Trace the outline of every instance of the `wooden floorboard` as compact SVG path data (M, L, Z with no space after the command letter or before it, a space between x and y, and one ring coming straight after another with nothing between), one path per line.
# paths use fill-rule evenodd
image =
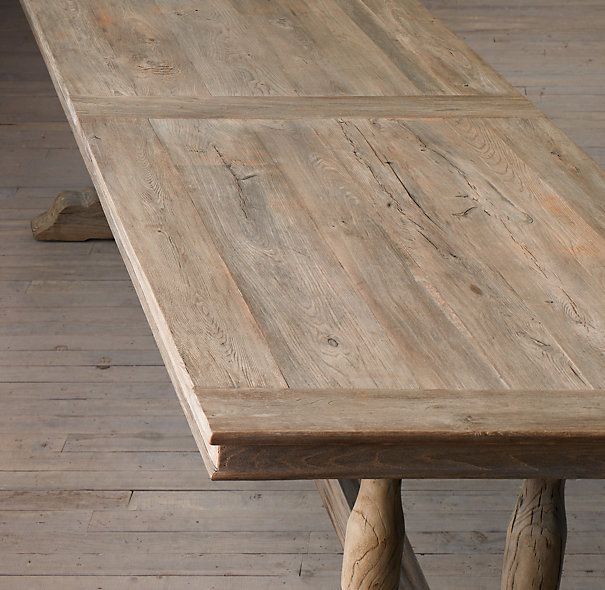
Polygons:
M340 546L311 482L209 482L114 243L40 244L31 239L29 219L50 205L58 190L86 186L88 178L17 0L0 1L0 590L121 590L135 588L179 590L201 588L217 590L334 589L339 584ZM499 0L425 0L426 5L550 117L601 165L605 166L605 6L601 0L579 0L572 5L562 0L531 0L505 3ZM516 482L486 481L407 481L403 487L408 531L433 590L496 590L506 525L515 500ZM563 590L599 590L605 585L605 482L570 482L568 494L569 537Z

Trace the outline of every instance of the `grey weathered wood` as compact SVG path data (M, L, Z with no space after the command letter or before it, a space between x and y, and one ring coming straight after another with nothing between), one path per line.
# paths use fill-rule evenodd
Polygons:
M64 191L59 194L48 211L41 214L32 220L31 225L34 238L40 241L84 241L92 239L114 239L104 214L95 189L91 187L80 191Z
M564 494L565 480L529 479L523 483L508 530L505 552L501 586L502 590L559 590L565 550L567 531Z

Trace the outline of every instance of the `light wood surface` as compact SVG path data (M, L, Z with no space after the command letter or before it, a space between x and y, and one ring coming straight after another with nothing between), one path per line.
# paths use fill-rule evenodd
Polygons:
M0 298L9 305L0 312L0 357L2 424L2 486L21 498L16 510L2 511L5 548L2 552L0 587L4 590L63 590L130 589L136 584L155 590L216 586L219 590L293 588L334 589L339 581L339 546L318 502L312 511L296 490L279 492L287 505L287 515L269 507L276 495L267 489L276 484L257 482L246 488L249 496L264 495L270 500L263 511L232 503L224 491L211 495L206 512L177 509L178 504L194 505L196 491L208 487L184 420L173 422L180 410L159 367L160 360L113 244L37 244L32 241L28 220L51 204L56 192L67 186L84 186L89 182L53 91L21 14L5 1L2 5L2 62L5 74L0 83L5 100L0 100L2 150L0 195L2 244ZM460 0L431 6L522 90L526 79L536 81L527 91L581 146L603 163L603 133L599 114L602 98L603 21L598 3L581 0L572 19L561 14L568 9L557 0L508 3L504 20L499 2ZM406 482L406 527L435 590L467 590L471 578L475 589L493 590L498 584L507 515L514 503L515 481L449 481ZM568 482L569 535L563 589L601 590L603 585L603 491L601 481ZM222 534L215 531L252 531L271 527L313 532L310 553L303 556L302 576L276 569L273 576L260 575L262 560L250 561L246 577L232 576L243 558L236 553L243 543L237 534ZM120 504L109 510L96 510L89 529L90 511L74 511L70 493L57 494L49 512L35 512L43 497L58 489L97 489L110 487L126 490L172 489L172 508L156 493L136 511ZM204 558L215 567L212 576L193 574L185 557L192 545L203 547L204 539L219 540L221 549L236 552ZM268 556L284 545L283 537L265 536L263 549ZM81 549L87 545L99 552L76 565ZM147 567L137 550L138 542L149 548ZM113 408L124 416L104 419L101 412L113 414ZM239 489L248 483L212 483ZM476 32L469 32L475 19L481 20ZM578 83L581 77L591 82L591 89ZM96 369L110 358L110 369ZM98 433L92 434L94 422L100 421ZM108 565L116 575L103 575ZM13 548L29 555L11 553Z
M335 406L325 405L321 418L336 426L349 388L369 396L383 389L423 391L429 404L434 391L489 391L504 405L500 390L535 391L539 408L547 408L554 391L570 391L571 413L583 412L580 400L603 387L603 302L598 274L605 260L605 182L601 171L544 118L530 114L493 117L489 99L481 112L482 97L503 97L522 104L515 91L413 0L393 2L244 3L207 3L193 10L177 9L169 3L23 1L24 5L194 433L216 477L307 477L332 472L332 476L385 476L368 457L377 438L371 411L360 414L355 428L364 451L344 461L341 442L314 456L285 438L269 446L247 439L224 448L212 442L210 390L223 389L227 412L232 389L261 388L269 392L268 408L287 395L295 403L306 389L329 391ZM411 98L368 120L349 110L362 107L321 101L315 117L250 118L237 113L274 95L300 100L304 97L403 97L426 97L421 118ZM526 443L531 469L551 473L568 465L571 456L601 442L605 429L599 409L588 441L577 433L562 436L547 414L534 415L540 432L553 432L553 447L544 447L540 434ZM491 457L473 418L473 400L461 408L485 475L519 476L501 456ZM472 109L445 117L430 98L472 97ZM455 448L452 457L435 452L432 473L469 476L468 465L456 470ZM224 96L236 101L218 118L194 111ZM389 477L403 476L413 460L402 459L389 467ZM114 100L130 109L118 116L93 105L110 105ZM300 428L313 433L316 415L311 406ZM407 413L403 397L389 408L394 416ZM233 431L246 432L251 422L244 415ZM157 111L165 96L170 102L168 115ZM494 428L507 432L509 415ZM190 109L186 118L178 117L178 105ZM136 34L123 34L127 22Z
M49 6L42 0L27 0L25 6L36 28L49 41L64 88L71 94L82 96L136 95L141 96L324 96L371 95L375 96L509 94L512 87L475 56L464 44L442 26L419 3L406 1L385 3L337 0L315 3L295 1L268 4L258 0L244 3L219 1L178 3L151 0L58 2Z
M73 97L74 109L79 117L92 116L192 119L249 119L282 120L330 119L341 117L363 119L373 117L400 119L435 117L444 118L469 117L479 116L489 118L521 117L525 118L544 117L530 102L521 96L476 95L472 96L349 96L303 97L272 96L256 97L241 96L233 97L165 97L147 96Z
M357 391L342 388L336 396L331 396L331 390L285 390L277 394L272 390L204 390L210 433L210 442L217 445L247 442L270 445L303 443L310 444L329 443L357 444L361 442L418 445L441 442L459 443L480 437L491 446L521 444L539 440L546 444L560 439L577 437L586 441L598 438L605 406L605 390L596 390L577 393L566 390L549 392L551 402L543 405L544 399L537 391L512 391L508 390L455 392L431 390L429 398L424 392L388 390ZM341 417L338 424L331 422L330 407ZM405 406L410 413L394 413L393 408ZM313 424L308 427L310 410L317 414ZM547 426L536 424L535 415L542 416ZM360 418L365 408L371 408L366 417ZM239 428L247 415L248 421L245 428Z

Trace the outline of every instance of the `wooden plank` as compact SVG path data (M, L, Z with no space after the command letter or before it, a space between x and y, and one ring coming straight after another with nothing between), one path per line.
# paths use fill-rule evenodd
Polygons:
M389 118L476 117L519 117L530 118L544 116L528 100L518 95L503 96L478 95L474 96L398 96L270 97L190 97L122 96L108 97L74 96L72 102L79 117L89 116L195 119L262 119L285 120L382 117Z
M322 507L318 506L316 510L309 510L308 505L303 509L297 509L294 494L292 504L285 510L270 509L266 510L236 510L222 507L219 494L214 499L219 502L219 506L214 506L212 510L192 512L191 508L165 507L149 510L95 511L91 518L89 513L90 532L132 532L136 533L163 532L181 532L198 533L202 531L213 531L234 532L241 531L292 532L308 530L320 531L333 536L331 525ZM11 523L11 527L19 524ZM505 523L507 517L503 514Z
M462 32L491 29L501 31L512 30L525 32L529 30L554 32L587 31L602 28L605 17L602 5L595 7L593 14L576 10L576 6L567 5L557 6L556 10L548 10L548 14L551 18L546 22L544 16L544 9L540 7L533 7L528 10L523 6L517 5L521 12L517 12L504 5L493 6L488 14L476 14L475 8L471 5L462 8L458 6L440 10L441 17L447 19L458 31ZM521 20L520 15L524 16Z
M38 187L42 185L54 186L57 191L64 190L65 186L85 186L90 184L90 179L78 155L78 151L74 149L50 150L45 148L17 147L9 150L3 150L3 158L0 164L0 177L4 186L33 187ZM51 172L56 169L60 169L64 172L62 177L53 179Z
M113 509L126 506L130 500L132 493L128 491L89 491L85 490L67 491L25 492L0 490L0 510L4 511L19 510L56 510L68 503L73 510L96 510Z
M567 531L564 497L565 481L555 480L534 479L525 481L518 498L508 531L502 577L502 589L510 590L521 585L529 590L538 589L558 590L560 586L565 550Z
M183 431L185 424L182 416L146 417L131 416L119 417L115 416L107 417L100 416L90 420L84 420L80 417L72 416L28 416L0 416L0 434L30 434L41 433L45 435L59 435L68 432L82 434L104 435L114 430L123 431L132 433L151 432L157 433L161 436L172 436Z
M9 351L0 351L0 366L31 366L35 367L48 366L75 366L92 365L99 370L107 370L113 366L163 366L161 357L157 351L72 351L68 350L32 351L29 359L24 358L23 351L13 350Z
M63 400L54 398L55 399L43 400L36 399L30 400L5 400L6 415L14 416L41 415L48 415L81 416L85 413L90 412L90 416L127 416L131 415L152 416L181 416L181 411L176 403L169 407L165 399L158 398L154 399L137 398L123 399L114 399L110 405L106 399L67 399Z
M428 578L429 583L438 588L450 588L450 580L453 576L452 571L461 572L454 576L456 588L468 588L468 572L479 571L485 572L480 581L484 585L479 587L490 589L497 588L493 581L499 577L501 566L501 555L471 554L428 554L422 557L422 564L424 569L431 572ZM579 578L590 590L596 590L605 572L605 567L597 560L587 568L587 555L576 555L566 560L567 576L566 580ZM303 570L303 575L311 572L316 568L321 568L325 572L331 571L337 574L340 568L340 555L323 556L312 554L305 559L305 566L308 570ZM475 588L475 580L473 576L473 588Z
M59 334L48 333L0 336L0 350L15 350L19 351L36 350L60 350L66 348L76 350L95 349L95 345L91 342L89 334L70 334L70 330L64 330L65 334ZM112 345L121 350L139 350L157 351L157 346L151 334L137 335L126 335L114 334L108 333L100 333L98 343L102 347ZM111 312L115 307L108 307L106 311Z
M64 452L85 452L89 451L100 452L130 452L158 450L164 452L175 451L179 452L196 450L195 442L189 433L167 433L144 431L134 431L115 434L100 433L95 434L71 433L66 437Z
M601 438L602 413L605 409L605 390L551 391L547 397L535 391L444 391L432 390L430 396L418 391L349 390L342 388L335 396L331 390L240 390L235 391L211 390L200 391L211 431L210 444L313 444L320 443L349 445L363 442L425 444L431 442L481 442L502 446L528 443L532 441L571 443L575 440L589 441ZM312 425L307 412L315 414ZM362 416L369 406L371 410Z
M101 5L91 1L80 3L75 9L65 2L50 6L38 0L23 0L35 32L43 32L52 42L51 50L68 93L93 96L132 95L165 95L167 86L173 95L253 96L264 95L328 95L473 94L508 94L512 89L443 27L436 28L418 2L406 0L404 14L387 20L360 1L307 3L290 1L271 6L257 0L245 3L214 1L186 10L154 1L129 0L125 2L106 1ZM364 28L364 16L375 21L371 30ZM414 48L419 45L425 49L421 54ZM83 44L81 35L92 40ZM126 21L131 25L124 34Z
M6 510L0 511L0 530L5 536L20 530L24 533L35 531L42 534L46 532L50 533L63 532L82 533L86 531L93 515L92 510L70 509L66 507L62 510L37 510L33 507L26 506L24 510Z
M186 575L176 576L63 576L26 576L20 577L12 576L0 577L0 589L5 590L96 590L100 589L129 590L134 583L151 590L164 590L167 584L171 590L193 590L199 587L201 583L207 584L214 590L237 590L243 586L250 590L281 590L285 582L291 590L334 590L334 582L329 576L314 573L314 566L326 564L312 562L304 576L292 576L286 579L282 578L244 576L236 579L217 576L205 576L200 583L200 578ZM583 576L580 570L577 575L569 576L566 580L576 590L599 590L598 579ZM463 575L442 575L435 578L436 583L447 584L448 590L467 590L469 578ZM494 586L489 576L473 576L473 587L477 590L493 590ZM475 564L469 564L467 559L463 565L470 567ZM439 558L430 558L429 561L438 561Z
M157 575L157 557L143 554L125 554L122 550L111 553L106 552L102 554L86 553L77 553L66 557L58 561L56 556L51 554L35 554L3 553L0 557L0 565L5 575L19 575L27 569L33 576L52 572L59 575L79 575L84 571L89 574L104 575ZM178 555L172 554L163 554L162 560L166 571L199 576L214 576L219 569L226 576L236 577L250 575L251 571L258 577L276 576L293 577L300 571L301 558L296 554L207 554L187 553Z
M46 366L32 367L26 372L20 366L2 367L3 377L6 383L29 383L33 382L44 383L63 382L67 379L74 383L92 382L101 383L124 383L133 382L137 383L146 382L152 383L160 381L165 382L167 374L164 366L135 367L123 366L107 366L102 359L99 359L100 368L96 366L86 366L72 367L67 376L64 368L59 365L50 367Z
M498 498L489 497L487 503L481 494L465 494L456 489L456 482L450 481L442 482L448 485L447 496L437 495L433 498L425 494L426 501L406 502L404 507L409 513L406 526L422 561L424 553L438 552L445 554L474 553L462 549L438 551L441 546L447 547L449 539L456 537L474 538L475 543L481 544L482 535L497 534L500 541L492 543L476 553L488 553L501 558L504 545L507 524L514 501L514 493L509 493L508 489L497 490ZM297 511L290 507L291 519L283 511L259 512L257 518L249 511L245 517L239 512L229 518L228 511L217 508L211 512L198 512L195 519L191 519L191 512L176 507L153 510L137 511L120 510L95 512L91 522L91 531L179 531L198 532L202 530L259 530L292 531L304 529L305 515L312 530L330 536L329 545L338 549L335 553L340 553L340 542L332 533L332 526L321 506L312 511ZM570 544L575 543L574 553L586 555L590 554L590 543L603 534L601 509L598 505L591 512L589 504L584 509L583 496L577 496L575 515L570 516L570 529L576 533L570 536ZM584 535L588 536L586 543L580 542ZM478 504L481 509L476 511L473 504ZM242 518L241 526L236 524L238 518ZM442 536L441 540L435 541L436 536ZM6 527L14 526L11 520ZM35 519L30 514L30 522Z
M94 491L109 491L117 489L164 490L171 490L175 488L175 481L178 481L178 488L184 491L196 491L207 486L207 479L200 453L196 451L199 463L195 470L177 471L164 471L137 469L126 471L119 471L112 469L92 471L71 471L58 469L54 471L16 471L12 470L2 475L2 481L5 488L22 492L69 491L75 491L83 489Z
M132 555L150 554L188 554L194 546L196 552L208 554L264 554L268 553L283 554L303 553L307 551L308 543L308 532L245 531L204 531L197 533L151 533L144 535L133 533L102 532L93 534L68 532L54 535L49 533L35 534L32 539L29 535L13 535L0 539L0 546L5 553L52 553L58 551L66 554L73 553L106 553L107 546L113 546L116 553L121 549L127 548Z
M148 590L164 590L168 586L172 590L194 590L203 584L214 590L237 590L243 586L248 590L282 590L285 582L290 590L332 590L333 582L330 578L319 580L312 573L303 577L298 575L282 576L273 576L245 575L233 577L207 575L202 578L196 575L156 575L152 574L140 576L128 575L119 576L89 575L72 575L64 576L51 574L32 576L0 576L0 589L7 590L131 590L133 583ZM579 586L577 590L586 590Z
M516 444L494 446L477 444L476 440L469 443L436 443L414 446L407 443L382 445L374 443L347 445L260 445L256 446L226 445L219 447L216 468L212 476L215 480L243 479L324 478L362 478L370 475L376 478L439 478L446 479L469 478L531 478L537 475L554 479L605 478L605 456L602 442L571 440L565 442Z
M463 43L430 14L421 3L392 0L381 2L374 0L336 0L337 4L378 47L425 93L437 92L445 94L471 94L479 90L489 94L510 93L510 85L487 66ZM431 39L427 46L420 40Z
M118 386L96 383L67 383L63 382L51 383L24 383L12 384L0 383L0 394L5 400L18 399L55 399L59 400L76 399L102 399L106 400L132 398L156 398L167 399L167 395L172 392L172 387L168 380L154 383L146 382L138 382ZM28 351L14 351L25 355Z

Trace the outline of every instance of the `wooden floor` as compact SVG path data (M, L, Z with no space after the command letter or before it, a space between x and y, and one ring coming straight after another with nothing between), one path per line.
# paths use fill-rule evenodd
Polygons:
M207 476L114 243L46 244L33 242L28 225L29 219L47 207L59 189L84 187L89 181L43 64L16 0L0 1L0 590L186 589L335 589L338 585L339 545L311 482L211 483ZM605 165L605 0L523 0L426 0L429 7L548 114L601 165ZM404 482L408 531L434 590L497 589L505 526L514 503L516 482L428 482ZM563 589L598 590L605 586L605 483L570 482L568 500L570 531Z

